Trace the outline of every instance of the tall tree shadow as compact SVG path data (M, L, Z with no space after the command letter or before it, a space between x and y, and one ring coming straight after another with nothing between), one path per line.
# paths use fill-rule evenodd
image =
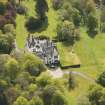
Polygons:
M68 41L64 41L63 44L66 46L73 46L75 42L74 38L69 39Z
M87 32L89 37L94 38L95 38L96 34L97 36L97 31L90 31L92 32L88 31Z
M48 17L46 16L45 18L41 19L37 19L33 17L30 17L26 23L25 26L28 31L28 32L32 33L37 32L41 32L47 29L48 27Z

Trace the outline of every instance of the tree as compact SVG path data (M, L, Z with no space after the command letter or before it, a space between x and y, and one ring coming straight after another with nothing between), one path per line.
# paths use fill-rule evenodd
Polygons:
M27 9L24 5L21 4L17 5L17 9L16 7L17 13L19 13L21 15L23 15L27 14Z
M38 97L33 97L28 104L29 105L44 105L43 101L40 97L36 96Z
M21 93L19 89L16 87L11 86L13 87L8 87L7 91L6 89L6 94L8 101L9 105L12 105L13 103L17 98L20 94Z
M74 25L73 23L68 21L65 21L59 25L58 26L57 33L57 37L59 41L66 42L72 42L74 39L74 28L75 30Z
M56 87L51 85L47 85L44 90L43 93L43 97L44 105L52 105L52 98L54 94L56 91Z
M4 5L1 1L0 3L0 15L4 15L4 14L6 11L6 5Z
M101 1L104 6L105 4L105 0L103 0Z
M35 84L33 84L31 83L28 88L28 90L30 93L34 93L37 89L37 85Z
M77 84L76 85L76 81L71 71L69 74L69 78L68 82L69 86L69 89L74 89L75 88Z
M17 61L15 59L11 58L11 60L10 58L6 64L5 63L6 72L6 76L9 76L11 81L13 81L16 77L19 71L19 65Z
M94 14L89 14L87 23L88 31L88 32L92 34L92 33L97 32L98 25L98 21L96 17L95 18Z
M16 6L17 3L16 0L10 0L11 4L15 6Z
M17 85L18 84L21 88L23 90L27 90L25 89L29 88L29 85L32 80L32 79L29 73L27 72L23 72L19 73L19 74L16 79L15 81Z
M62 92L57 91L53 96L52 101L52 105L68 105L66 98L64 95L65 94L60 93Z
M36 82L39 87L44 87L50 84L51 84L52 80L51 76L47 73L43 72L40 76L36 78Z
M34 32L41 28L42 24L42 20L41 19L37 19L33 17L30 17L26 23L25 25L28 31L30 32Z
M56 10L60 8L62 6L63 0L52 0L53 8Z
M65 91L64 93L65 89L64 90L60 88L62 88L62 87L61 83L59 86L58 82L54 84L53 83L49 85L48 85L44 88L42 96L43 96L44 105L68 105L68 101L66 100ZM54 82L56 82L55 80ZM56 86L56 84L57 84L57 85Z
M4 76L5 72L5 64L8 60L8 59L12 58L8 55L6 54L0 54L0 76L2 76L4 80L6 77Z
M73 17L73 22L75 26L80 26L81 20L81 16L79 10L75 9L73 11L73 15L72 19Z
M88 90L86 95L84 97L84 95L79 97L78 100L78 101L77 105L104 105L105 103L105 89L98 85L93 85L91 86L90 86L89 90Z
M4 93L0 93L0 105L8 105L8 101L6 95Z
M79 10L83 20L83 22L86 26L87 21L87 18L90 13L95 13L96 11L96 6L93 0L76 0L75 5L74 3L76 9L77 8Z
M105 33L105 22L103 23L101 23L101 32Z
M100 0L94 0L95 3L99 5L100 5Z
M3 28L4 33L6 34L11 33L14 37L16 33L15 30L14 25L12 24L6 24Z
M10 55L14 58L19 62L22 62L22 60L24 56L24 51L22 50L18 50L14 49L14 51L13 49Z
M104 105L105 103L105 90L101 87L96 85L96 86L91 87L88 93L88 97L90 102L91 102L92 105Z
M11 48L10 48L9 44L6 39L5 36L0 36L0 53L6 53L6 54L10 53Z
M24 62L23 69L28 72L33 76L37 76L42 72L46 70L46 67L43 62L40 58L32 54L26 54L24 57Z
M8 87L8 83L4 80L0 79L0 93L4 92L7 88ZM1 104L0 103L0 105L1 105Z
M64 21L65 20L73 21L72 20L72 18L73 8L70 1L65 1L67 2L64 2L61 10L60 11L60 19Z
M102 72L97 80L97 82L101 85L105 87L105 72L103 72L103 74Z
M19 96L13 104L14 105L28 105L28 100L25 98L21 96Z
M48 10L48 5L46 1L47 0L36 0L36 10L38 15L39 15L41 19L45 18L45 14Z
M1 34L0 37L0 53L2 53L9 54L11 51L13 47L14 37L11 33L7 33L5 34Z
M100 11L101 9L100 13L101 11L100 18L100 32L105 32L105 7L103 7L105 6L101 7Z

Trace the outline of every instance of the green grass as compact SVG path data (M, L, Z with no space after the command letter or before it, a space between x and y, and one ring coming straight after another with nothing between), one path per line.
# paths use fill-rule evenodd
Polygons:
M36 4L35 0L26 0L21 2L23 3L21 4L25 5L26 8L27 6L28 11L27 12L28 14L26 15L30 16L34 16L34 18L36 14L35 9L35 2Z
M57 42L57 46L60 57L60 62L62 66L69 66L76 65L80 64L80 61L78 57L75 53L72 53L72 46L66 46L62 43L59 42L58 44Z
M89 37L88 34L87 34L85 29L80 30L82 31L81 34L81 40L75 44L74 49L77 54L79 57L82 65L81 66L83 67L80 67L86 69L86 72L92 71L90 72L95 76L96 76L103 71L103 69L105 66L105 53L104 55L105 51L105 35L103 34L96 35L96 37L94 38Z
M90 76L96 79L98 75L102 72L103 72L103 71L105 67L105 34L99 34L94 37L96 38L92 38L86 33L86 29L85 28L81 28L81 39L74 44L73 49L75 53L79 60L77 61L80 61L81 67L76 69L69 69L72 70L79 71L85 73ZM75 56L72 57L70 53L72 48L73 47L68 46L64 46L62 43L58 43L58 49L60 57L61 64L65 66L76 64L78 64L75 61Z
M57 11L56 11L52 8L51 1L52 0L48 0L49 11L48 12L46 15L48 16L48 26L44 31L32 33L37 36L44 35L50 37L52 40L56 35L56 29L58 22L58 16ZM26 17L21 15L17 15L16 22L17 23L16 34L17 38L16 36L17 43L19 48L24 48L25 41L27 37L28 33L26 28L25 27L25 23L27 19ZM28 17L33 16L35 17L36 16L35 9L35 1L33 0L28 0L30 1L27 0L25 1L23 1L22 4L25 4L26 7L28 7Z
M69 105L77 105L77 101L79 97L80 96L86 94L86 90L87 92L91 84L92 85L93 85L90 81L86 80L83 78L79 76L75 75L75 79L77 84L76 88L72 90L70 90L67 98L69 101Z
M24 48L26 38L28 34L28 33L25 27L24 26L24 25L26 21L25 17L20 15L17 15L16 21L17 25L16 30L16 38L17 44L19 48Z

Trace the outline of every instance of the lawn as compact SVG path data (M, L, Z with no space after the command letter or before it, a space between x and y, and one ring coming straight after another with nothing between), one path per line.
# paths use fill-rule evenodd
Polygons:
M71 46L66 46L61 43L58 43L58 49L60 57L60 61L63 66L66 66L78 64L79 61L81 65L81 67L80 68L72 69L70 67L70 70L79 71L87 74L92 77L96 79L97 76L102 72L103 72L103 71L105 67L105 34L99 34L94 37L95 38L91 38L86 32L86 29L85 28L81 28L81 39L74 44L73 48ZM74 53L74 56L72 53L71 55L72 48Z
M79 56L81 63L81 68L79 68L83 71L92 73L93 76L97 76L101 71L102 73L104 66L105 68L105 35L103 34L99 34L97 35L93 38L89 37L88 34L87 34L85 29L83 29L85 28L81 29L81 40L75 43L77 44L74 45L74 49L78 56Z
M69 101L69 105L77 105L78 98L81 96L86 94L86 90L87 92L89 88L91 85L95 85L93 83L87 80L82 77L78 76L80 75L75 75L73 76L75 79L76 87L72 90L66 89L68 90L66 94L68 96L65 98ZM68 79L66 78L68 77L64 76L65 79Z
M35 2L34 0L26 1L28 0L21 2L26 5L25 6L28 8L28 17L23 16L24 15L17 15L16 21L17 25L16 32L16 37L17 43L19 48L24 48L25 41L27 37L27 36L29 33L25 27L25 23L27 19L27 18L31 16L36 16L35 9ZM56 35L56 29L58 22L58 16L57 11L56 11L52 8L51 1L52 0L48 0L49 11L48 12L46 15L48 16L48 27L44 30L40 32L31 33L37 36L42 35L44 35L50 37L52 40Z
M79 76L75 75L75 77L77 85L75 89L70 91L69 96L70 105L77 105L78 98L81 96L86 94L86 90L87 92L91 84L92 85L93 85L90 81L86 80L83 78Z
M19 48L24 48L25 43L27 35L28 35L28 33L25 27L24 26L24 25L26 21L25 16L19 15L17 15L16 21L17 25L16 30L16 38L17 44Z
M57 46L60 57L60 60L61 66L64 66L62 67L66 66L79 65L80 63L80 61L76 53L72 52L72 46L66 46L62 43L58 42L60 43L57 43Z

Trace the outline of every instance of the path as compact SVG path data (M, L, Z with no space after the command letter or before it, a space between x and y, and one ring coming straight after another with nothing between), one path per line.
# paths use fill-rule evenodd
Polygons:
M55 70L50 71L52 70L47 71L55 78L59 78L63 77L64 74L69 74L71 72L75 75L78 75L83 78L93 83L96 83L95 79L94 79L87 75L83 73L75 71L71 71L68 70L64 71L59 68Z

